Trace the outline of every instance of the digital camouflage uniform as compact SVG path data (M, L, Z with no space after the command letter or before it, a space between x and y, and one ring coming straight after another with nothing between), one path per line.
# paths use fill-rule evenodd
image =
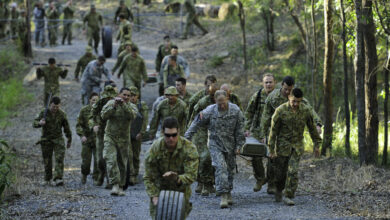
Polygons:
M198 168L198 154L195 146L188 140L180 136L179 135L177 146L173 153L168 152L166 148L164 139L163 137L155 140L147 153L145 159L145 167L144 182L147 194L150 198L154 197L158 197L161 190L166 190L179 191L184 193L186 207L186 217L190 212L193 206L189 201L191 194L191 185L196 179ZM164 173L169 171L177 172L179 180L181 180L182 184L178 186L177 182L173 182L162 177ZM154 219L156 214L156 208L150 200L150 213L152 218Z
M184 96L180 96L179 94L179 98L185 102L188 108L188 105L189 107L191 96L192 98L192 93L191 93L188 91L187 90Z
M100 30L103 25L103 18L99 13L90 11L84 18L83 20L84 26L86 22L87 24L88 22L87 33L88 45L95 48L96 53L99 44L100 38ZM94 41L94 45L93 43Z
M194 6L192 0L185 0L184 5L185 8L187 12L186 18L186 22L185 29L183 34L183 38L187 38L188 33L190 28L192 24L196 25L198 28L202 30L203 34L207 34L208 32L200 23L196 14L196 11Z
M148 79L147 73L146 71L146 67L144 59L140 56L138 54L135 58L131 55L127 55L123 60L121 64L119 69L118 76L122 75L123 73L123 87L129 87L133 86L137 87L138 90L141 91L141 87L142 79L145 83Z
M8 19L9 17L9 11L4 3L3 2L1 6L0 4L0 19ZM7 21L0 21L0 38L4 38L6 35L6 33Z
M12 37L16 37L18 32L18 24L19 12L16 8L11 10L11 19L12 19L10 23L11 35Z
M164 70L163 77L164 84L164 88L166 88L169 86L175 86L176 79L181 78L179 77L185 78L184 68L181 65L177 64L176 67L173 67L169 65L168 64Z
M54 115L50 110L47 111L46 120L46 124L42 126L39 124L40 120L44 118L44 114L45 110L42 110L39 114L35 119L33 125L34 128L38 128L42 127L42 133L40 142L42 153L45 172L45 181L49 181L53 178L52 171L52 163L53 151L54 153L55 163L54 176L53 181L58 179L62 180L63 176L64 167L65 147L65 142L63 137L62 128L69 143L72 141L72 135L67 118L66 113L59 109Z
M51 46L55 46L57 42L57 35L59 22L58 20L60 16L60 14L57 9L52 9L48 8L46 14L48 20L47 23L48 34L50 47Z
M92 48L88 46L87 45L86 52L79 60L78 60L74 74L76 79L80 78L79 77L80 72L82 74L80 75L82 78L82 75L87 65L92 61L97 59L97 57L93 54L92 53Z
M52 67L48 65L41 68L37 68L36 72L37 76L37 79L41 79L43 76L44 80L44 91L43 102L45 106L47 104L50 93L54 96L59 96L60 91L59 78L60 77L64 79L65 79L67 74L68 70L64 70L61 68L56 66Z
M130 126L137 113L137 110L135 105L131 103L124 103L120 104L115 107L115 100L110 100L103 108L101 112L101 118L107 122L105 129L104 140L103 158L105 158L110 185L118 185L122 188L125 184L126 180L127 165L129 157L130 141ZM130 163L130 169L133 169L132 163Z
M81 169L81 173L86 176L90 174L90 169L92 158L93 156L93 172L92 176L94 180L97 180L98 174L97 162L96 153L96 136L93 131L93 129L89 125L89 120L91 115L92 105L86 105L81 108L79 115L77 119L76 129L76 133L82 138L84 135L87 139L86 143L82 143L82 147L81 156L82 160Z
M275 184L278 192L282 192L283 188L286 197L293 198L298 185L298 173L300 156L303 154L304 150L303 135L305 126L307 126L315 147L319 148L321 144L321 138L318 133L313 118L312 110L308 105L300 104L298 109L294 112L288 102L278 107L272 117L272 121L269 138L269 149L271 154L276 154L276 158L274 159L275 167Z
M125 40L124 36L129 36L126 39L129 39L131 42L132 36L132 24L127 20L123 20L125 21L120 22L118 34L116 39L120 41L122 43L129 40Z
M95 157L97 161L98 165L98 181L103 182L105 174L106 174L106 164L103 158L104 138L104 134L105 134L104 130L106 126L106 121L102 119L101 114L101 112L103 108L109 100L113 99L117 94L113 87L111 86L106 86L103 92L102 93L100 98L97 103L96 103L92 106L90 122L90 127L93 129L94 126L99 126L99 130L96 135L96 155Z
M235 156L235 152L245 143L244 128L244 117L241 111L237 105L228 102L228 109L224 112L220 112L218 109L218 105L214 104L202 111L203 117L193 121L186 133L185 136L190 139L195 133L198 128L202 126L207 128L209 132L208 143L212 160L212 164L215 169L215 177L216 191L220 193L230 193L233 188L233 172L236 165Z
M66 43L65 42L65 38L66 40L67 38L68 44L71 44L72 38L72 23L74 22L69 20L73 20L74 16L75 9L73 6L69 5L63 9L64 16L63 27L63 31L62 44Z
M118 19L121 14L123 14L124 15L126 20L131 21L135 20L134 19L134 17L130 9L126 6L124 7L118 7L115 13L114 22L116 24Z
M81 94L84 100L84 102L82 103L88 104L89 102L89 96L94 92L98 93L99 94L101 90L100 84L103 82L102 77L104 74L108 81L112 79L112 75L110 74L108 69L106 68L104 64L99 66L98 67L97 59L93 61L89 62L84 71L82 75L81 82L82 86L81 90Z
M160 121L162 121L167 117L171 116L176 118L178 120L179 124L180 134L183 135L186 130L187 114L187 107L185 103L185 102L178 98L176 103L172 107L169 103L169 99L165 99L158 105L157 110L152 117L152 119L150 123L150 131L149 129L150 134L155 135L157 131L158 127Z

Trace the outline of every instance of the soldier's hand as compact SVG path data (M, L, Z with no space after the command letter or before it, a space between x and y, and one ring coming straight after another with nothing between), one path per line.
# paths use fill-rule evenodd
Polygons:
M97 133L98 133L100 126L94 126L93 129L94 132Z
M270 153L269 157L272 159L276 158L276 154L274 153Z
M83 136L82 135L81 142L84 143L87 141L87 137Z
M259 141L264 144L266 143L266 139L264 138L263 138Z
M119 97L115 97L115 106L118 105L122 105L124 101L123 99Z
M71 142L69 140L67 143L67 148L70 148L71 146Z
M248 130L246 131L245 132L245 137L249 137L250 135L250 131Z
M136 140L138 141L142 139L142 134L140 132L138 135L137 133Z
M315 148L313 153L314 153L315 158L319 158L320 157L320 153L319 148Z
M157 206L158 200L159 197L152 197L152 202L154 206Z
M39 125L44 126L46 123L45 119L41 119L39 123Z
M318 125L316 126L318 134L321 135L322 133L322 127Z
M163 174L163 178L165 178L169 180L176 181L178 177L177 173L172 171L169 171Z

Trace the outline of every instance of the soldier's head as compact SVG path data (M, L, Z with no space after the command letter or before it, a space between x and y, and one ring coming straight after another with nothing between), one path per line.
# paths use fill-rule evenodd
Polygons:
M263 75L263 81L262 79L263 83L264 89L266 92L268 94L274 90L275 88L275 86L276 82L273 74L267 73Z
M55 96L51 98L50 103L50 112L54 113L58 112L59 108L60 110L60 105L61 101L59 97Z
M124 0L120 0L119 4L120 4L121 7L124 7L125 5L125 1Z
M208 91L208 95L210 96L215 100L214 98L216 97L214 96L216 92L218 89L218 87L216 83L213 83L209 86Z
M131 48L131 53L133 57L136 57L138 53L138 47L134 45L132 45Z
M164 39L165 44L168 45L170 44L170 36L169 35L165 35L163 39Z
M55 66L56 62L55 58L52 57L48 59L48 63L50 67L51 67Z
M180 94L184 93L186 90L186 79L182 77L178 78L177 78L175 82L175 86L177 90Z
M228 99L230 97L231 91L230 86L229 85L225 83L226 84L222 84L220 88L220 90L224 90L226 92Z
M99 97L98 93L93 92L90 96L89 99L90 106L91 105L93 105L98 101Z
M96 6L93 4L91 4L90 9L91 12L94 13L96 12Z
M175 67L177 63L177 57L172 55L170 56L169 57L169 65Z
M52 0L49 4L50 9L55 9L55 2L53 1Z
M139 96L139 91L137 87L132 86L129 88L130 92L130 102L134 104L137 103Z
M87 53L90 57L91 56L93 51L92 47L88 45L88 47L87 45L85 49L86 55Z
M11 9L14 11L15 11L17 7L17 3L13 2L11 5Z
M121 22L125 20L126 18L124 14L120 14L119 17L119 19Z
M303 93L301 89L299 88L294 88L291 92L289 96L288 97L289 101L289 105L290 105L293 110L294 108L294 110L299 108L299 106L303 99Z
M130 100L130 89L126 87L124 87L120 90L119 97L123 99L125 103L128 103Z
M179 125L178 120L174 117L168 117L164 119L162 126L164 137L165 145L168 151L172 151L175 150L176 147L178 142L179 132Z
M170 87L166 88L164 93L166 98L168 99L169 104L176 104L179 94L176 88L172 86L168 86Z
M104 56L99 56L97 60L98 67L99 66L105 65L103 64L107 61L106 60Z
M178 54L178 47L175 45L171 47L171 55L173 56L177 56Z
M218 105L218 109L223 111L226 110L227 110L228 106L228 97L226 91L222 90L217 90L214 95L214 99L216 100L216 104Z
M216 75L207 75L205 79L204 86L205 84L205 90L208 95L209 88L212 84L216 84L217 80L215 76Z
M283 96L287 98L290 94L292 90L294 87L295 81L294 83L294 78L290 76L285 76L287 77L284 77L282 81L282 85L281 92Z

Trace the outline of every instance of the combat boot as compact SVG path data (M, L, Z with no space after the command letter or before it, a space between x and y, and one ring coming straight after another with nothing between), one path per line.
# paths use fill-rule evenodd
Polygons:
M104 175L103 174L99 174L99 176L98 177L95 185L98 186L102 186L104 181Z
M228 194L226 193L222 193L221 196L220 208L222 209L224 208L228 208L228 202L227 198Z
M209 196L210 192L210 186L206 184L203 184L203 188L201 192L201 195L204 196Z
M198 182L197 186L195 190L195 193L200 194L202 192L203 188L203 184L199 182Z
M129 181L129 185L133 186L133 185L137 184L137 177L135 176L131 176Z
M105 188L106 189L112 189L113 187L110 183L106 183Z
M275 194L276 191L276 187L272 186L268 186L267 191L268 194Z
M276 191L275 194L275 202L281 202L282 200L282 192L278 191Z
M253 186L253 191L256 192L260 191L262 189L262 185L264 185L264 181L256 181L256 183L254 187Z
M118 196L125 196L126 195L125 192L124 192L122 187L119 187L118 194Z
M81 178L81 182L83 185L86 184L87 179L87 175L85 175L83 174Z
M228 205L233 205L233 202L231 193L230 191L227 195L227 201Z
M283 199L284 204L288 205L289 206L294 206L295 204L295 203L291 198L285 197Z
M120 185L116 184L112 187L111 194L111 195L118 196L119 194L119 186Z
M55 185L58 186L63 186L64 184L64 183L62 179L59 179L55 180Z

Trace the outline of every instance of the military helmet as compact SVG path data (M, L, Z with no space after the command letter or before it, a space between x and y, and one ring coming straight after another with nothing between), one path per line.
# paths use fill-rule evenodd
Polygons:
M139 91L137 87L131 86L129 89L131 94L138 95L139 95Z
M86 45L85 51L89 53L92 53L93 49L92 47L88 45L87 47Z
M105 87L103 92L101 94L101 98L112 98L116 96L117 96L117 92L116 92L114 87L109 85Z
M90 7L91 9L95 9L96 8L95 4L91 4Z
M165 89L165 93L163 94L168 95L179 95L178 91L177 90L174 86L171 86Z

